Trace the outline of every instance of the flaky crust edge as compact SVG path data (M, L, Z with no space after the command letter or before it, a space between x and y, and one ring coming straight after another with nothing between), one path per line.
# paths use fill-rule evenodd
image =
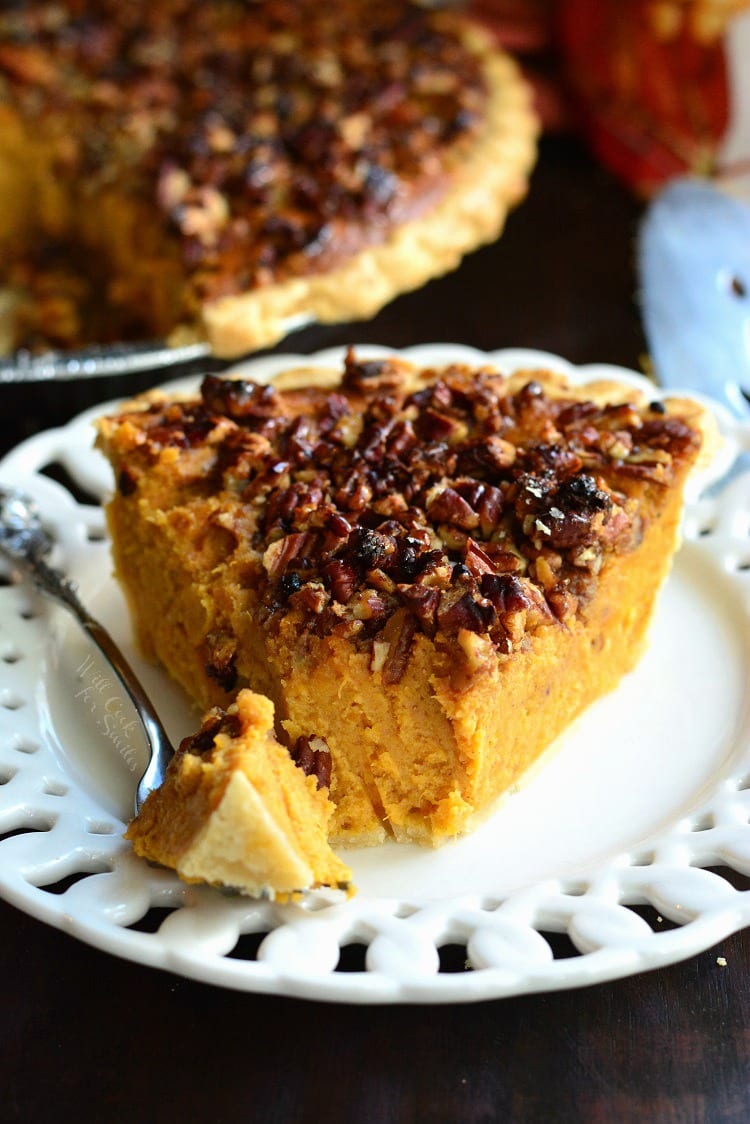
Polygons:
M215 355L231 358L276 342L296 326L311 321L327 323L370 318L398 294L415 289L458 266L464 254L499 237L509 209L524 197L535 158L538 127L529 90L515 63L497 48L490 36L477 26L468 26L464 41L480 58L489 89L486 124L471 153L453 170L451 186L435 207L423 215L394 229L382 243L369 247L326 272L292 279L204 304L197 324L178 326L168 340L176 346L207 339Z

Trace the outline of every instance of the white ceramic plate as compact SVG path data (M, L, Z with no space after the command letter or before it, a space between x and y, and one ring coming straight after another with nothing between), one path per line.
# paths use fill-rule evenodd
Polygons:
M11 584L0 589L0 890L17 907L107 951L205 981L239 989L351 1002L440 1002L469 1001L598 982L676 961L699 951L750 922L750 895L734 887L750 874L750 628L750 475L734 475L728 485L692 500L685 517L685 542L662 596L645 659L613 694L594 705L561 739L543 767L472 835L435 851L397 845L347 853L360 893L349 902L320 892L285 907L183 885L174 875L137 860L121 837L146 752L122 689L64 611ZM196 723L185 699L160 671L143 664L133 647L123 602L112 579L101 508L80 504L41 470L56 462L95 497L110 489L108 465L91 448L91 421L103 407L24 443L0 464L0 480L31 492L57 541L55 561L79 582L83 600L109 627L141 675L175 739ZM657 393L639 376L608 365L574 369L558 358L537 352L507 351L487 356L464 347L436 345L403 352L417 363L494 362L502 369L550 366L577 380L614 376ZM719 411L726 436L724 451L703 486L724 474L750 435ZM247 366L261 380L293 362L330 364L342 360L340 350L312 357L271 357ZM362 346L362 354L381 355L386 349Z

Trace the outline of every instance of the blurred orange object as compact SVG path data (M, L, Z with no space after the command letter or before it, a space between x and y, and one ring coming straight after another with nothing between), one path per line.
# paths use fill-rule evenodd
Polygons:
M557 9L560 41L578 116L597 156L639 192L648 196L668 178L689 172L730 174L750 166L750 0L560 0Z

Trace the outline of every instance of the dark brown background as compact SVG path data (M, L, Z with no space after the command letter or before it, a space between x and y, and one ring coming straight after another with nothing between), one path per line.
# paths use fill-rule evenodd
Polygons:
M79 1115L95 1120L485 1122L493 1121L692 1122L750 1120L748 941L744 932L681 965L589 989L451 1007L346 1007L224 991L106 956L0 903L2 998L0 1018L0 1121L45 1121ZM287 342L286 350L308 351L355 340L401 346L428 341L463 342L485 349L529 345L559 353L576 362L605 361L638 367L644 348L636 300L632 245L641 207L570 139L546 141L528 201L512 216L501 242L474 255L454 274L396 302L371 323L305 331ZM64 421L83 408L121 393L144 389L153 380L141 375L126 384L113 380L0 391L2 450L29 434Z

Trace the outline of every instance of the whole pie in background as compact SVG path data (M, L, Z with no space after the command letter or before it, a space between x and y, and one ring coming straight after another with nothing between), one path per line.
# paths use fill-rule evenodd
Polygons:
M208 340L217 354L230 357L273 342L300 323L370 317L393 297L455 267L466 252L499 236L509 207L523 197L535 152L536 126L526 87L514 64L467 15L390 0L201 3L196 0L62 0L35 0L0 11L0 248L2 299L1 347L69 346L122 339Z

